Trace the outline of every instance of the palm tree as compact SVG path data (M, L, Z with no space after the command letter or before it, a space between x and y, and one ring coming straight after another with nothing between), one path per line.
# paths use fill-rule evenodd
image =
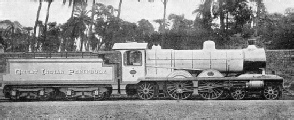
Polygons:
M221 33L223 33L225 29L225 25L224 21L225 17L224 15L223 6L224 0L218 0L219 4L219 8L218 12L219 10L220 20L220 27Z
M43 32L44 33L43 37L44 35L44 41L46 41L46 35L47 29L47 25L49 17L50 9L51 3L54 1L52 0L46 0L46 2L48 2L47 10L46 15L46 19L45 20ZM50 43L51 43L51 42L50 41Z
M165 29L163 25L164 21L163 19L157 19L155 20L154 21L154 22L159 24L158 32L161 33L163 33Z
M76 28L75 18L71 18L69 19L68 19L66 23L64 23L61 27L62 31L61 29L62 41L63 41L61 45L61 51L74 51L75 49L75 44L74 46L75 38L78 38L78 33Z
M71 18L73 18L74 11L75 5L76 1L75 3L76 0L63 0L63 5L67 3L68 1L68 6L71 7L72 6Z
M166 10L167 0L164 0L163 2L164 6L164 10L163 21L163 25L164 31L163 31L165 34L166 21L165 23L166 17Z
M74 17L77 26L78 28L80 38L80 42L81 46L80 47L80 51L82 51L84 43L84 38L86 37L85 33L84 33L87 27L87 24L88 26L91 22L91 18L87 16L89 15L86 15L90 12L86 10L86 5L83 5L83 4L79 6L78 5L75 11L75 19Z
M33 28L31 27L25 27L22 29L26 30L27 38L26 37L27 40L26 41L28 42L27 51L31 52L32 49L30 48L34 47L31 45L33 45L31 39L32 41L31 37L31 33L30 35L31 30L33 30Z
M63 4L66 4L68 1L68 5L69 7L72 6L71 18L75 17L74 16L75 9L76 5L79 5L87 3L87 0L63 0ZM94 2L95 0L92 1Z
M76 11L76 8L79 4L79 6L86 5L88 1L89 0L63 0L63 4L66 4L68 1L68 6L72 6L71 18L72 18L76 17L74 15ZM92 28L94 20L95 10L95 0L93 0L92 3L92 10L90 11L94 11L91 14L91 18L92 22L90 24L88 33L89 37L87 38L92 39L93 37L92 32ZM86 51L90 50L89 49L89 45L91 41L92 40L87 40L86 38L87 42L86 47ZM67 41L63 41L65 42ZM64 43L66 44L68 43Z
M173 21L173 24L171 30L172 30L178 33L179 32L184 32L180 29L184 26L182 26L184 22L184 15L182 15L170 14L168 17L168 19Z
M257 9L256 14L255 20L256 28L254 34L255 37L259 36L258 35L259 27L259 23L260 21L259 20L261 15L261 11L264 6L263 5L263 0L250 0L250 2L256 2Z
M36 31L39 19L40 12L42 5L42 0L39 0L39 4L36 17L34 28L33 27L34 31L33 35L35 38L36 34ZM36 1L38 0L34 0Z
M91 23L90 21L88 36L89 34L88 44L86 46L86 51L90 50L89 49L90 44L91 46L91 41L93 41L95 36L93 34L93 29L92 31L94 22L94 17L96 12L95 7L96 9L96 5L94 4L96 4L95 0L93 0L92 3L91 18Z
M122 0L120 0L119 5L118 13L117 18L119 19L120 18L121 10Z
M45 33L46 33L48 20L49 18L50 11L51 3L54 1L52 0L46 0L46 2L48 2L47 10L46 15L45 24L44 22L45 27L44 32ZM45 35L47 34L45 34L43 34Z
M202 23L204 28L206 29L210 29L211 25L210 26L212 19L212 17L211 12L212 14L211 7L213 6L212 2L213 4L213 0L204 0L204 2L198 6L198 8L192 12L193 14L197 13L196 19L194 20L198 20L200 19Z

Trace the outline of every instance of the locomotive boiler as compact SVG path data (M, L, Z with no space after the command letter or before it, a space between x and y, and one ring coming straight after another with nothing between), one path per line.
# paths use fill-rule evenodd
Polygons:
M283 78L276 75L265 75L266 57L265 50L254 45L250 45L244 49L216 49L214 41L205 41L202 50L183 50L163 49L159 46L152 46L152 50L147 48L147 43L115 43L113 47L113 51L109 51L94 53L81 53L81 55L75 55L78 53L57 53L46 55L39 53L23 53L16 58L16 57L8 53L4 53L6 64L6 71L2 77L3 91L6 97L15 100L25 98L42 100L57 99L64 99L71 100L88 98L89 99L100 100L111 97L118 96L136 96L142 99L152 99L162 97L176 99L188 99L195 95L199 96L203 99L219 99L228 97L238 100L248 97L253 97L258 96L267 99L278 99L282 96Z

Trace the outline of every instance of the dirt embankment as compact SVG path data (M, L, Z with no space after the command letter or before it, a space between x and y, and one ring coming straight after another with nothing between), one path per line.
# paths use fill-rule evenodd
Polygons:
M212 101L201 101L197 100L181 101L162 100L140 101L85 101L63 102L16 102L18 103L4 102L0 103L0 118L23 119L189 119L259 119L289 119L294 118L294 101L286 100L267 101L261 100L234 101L230 100L222 101L218 100Z

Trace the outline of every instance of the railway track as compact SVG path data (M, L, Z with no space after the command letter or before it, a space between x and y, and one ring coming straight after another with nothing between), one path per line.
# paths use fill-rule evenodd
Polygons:
M133 100L140 100L138 96L129 97L123 96L116 96L100 101L116 101ZM0 102L43 102L38 100L22 99L17 101L13 101L9 99L2 97L0 97ZM285 90L287 92L282 92L284 93L280 100L294 100L294 95L291 93ZM59 101L63 102L80 101L94 101L91 99L79 99L73 100L60 99L56 100L46 100L49 101ZM201 101L204 100L199 96L194 96L191 98L187 100ZM262 98L257 96L258 97L251 97L243 100L263 100ZM171 99L167 97L163 98L159 98L150 100L148 101L161 100L165 100L170 101ZM231 100L233 99L228 97L224 97L218 100L217 101L227 100ZM178 100L181 101L187 101L185 100ZM141 101L143 101L142 99ZM266 99L265 101L267 101ZM44 102L46 102L45 100Z

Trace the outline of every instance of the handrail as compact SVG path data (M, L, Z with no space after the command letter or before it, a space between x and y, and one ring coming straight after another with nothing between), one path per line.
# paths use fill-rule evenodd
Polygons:
M3 58L97 58L102 56L106 54L108 54L119 53L116 51L100 51L98 52L10 52L0 53L0 59Z

